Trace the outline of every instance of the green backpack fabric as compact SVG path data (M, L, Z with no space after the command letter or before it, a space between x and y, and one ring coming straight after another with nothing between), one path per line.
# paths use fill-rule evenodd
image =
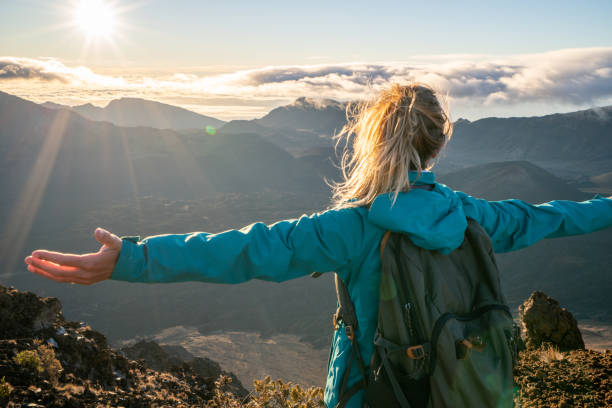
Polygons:
M448 255L416 247L406 235L388 232L381 242L381 276L379 317L373 357L368 368L361 360L357 342L351 339L354 356L363 374L363 380L351 389L342 386L339 406L344 405L359 389L365 389L364 404L371 407L425 408L430 407L513 407L513 366L516 356L513 320L501 289L499 274L488 234L474 221L469 219L463 245ZM336 318L349 327L348 333L356 329L354 310L344 282L336 278L339 307Z

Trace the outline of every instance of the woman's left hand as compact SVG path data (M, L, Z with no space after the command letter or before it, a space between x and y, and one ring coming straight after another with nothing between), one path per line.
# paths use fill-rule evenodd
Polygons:
M101 228L97 228L94 233L95 239L103 245L97 253L92 253L79 255L62 253L44 250L37 250L24 259L29 271L58 282L78 283L84 285L90 285L110 278L121 251L122 241L119 237Z

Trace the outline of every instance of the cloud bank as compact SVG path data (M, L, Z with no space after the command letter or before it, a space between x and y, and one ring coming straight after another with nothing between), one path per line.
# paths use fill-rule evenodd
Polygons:
M434 56L412 62L353 63L338 64L271 66L219 75L203 76L178 72L164 76L148 76L136 75L128 78L96 74L87 67L67 67L62 62L51 59L46 60L0 57L0 87L5 88L16 81L53 83L62 89L79 88L89 92L159 96L221 101L230 100L282 101L302 96L332 98L340 100L353 100L368 97L391 82L423 81L435 86L454 100L469 101L472 105L492 106L537 103L575 105L590 104L612 99L612 47L567 49L544 53L498 57L488 56Z

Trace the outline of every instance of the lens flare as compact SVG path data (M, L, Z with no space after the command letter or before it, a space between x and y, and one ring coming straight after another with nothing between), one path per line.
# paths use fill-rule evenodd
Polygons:
M216 128L212 126L208 125L207 127L206 125L205 131L210 135L215 135L216 133Z

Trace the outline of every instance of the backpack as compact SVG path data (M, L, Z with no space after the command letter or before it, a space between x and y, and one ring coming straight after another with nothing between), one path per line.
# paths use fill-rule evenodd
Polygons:
M364 363L354 334L358 329L356 316L346 285L337 275L335 280L339 306L334 318L335 328L343 325L351 344L351 356L341 384L338 407L343 407L357 391L364 390L364 405L371 408L513 407L513 368L518 353L515 340L518 328L514 323L501 289L499 274L489 236L476 221L469 219L463 244L448 255L418 247L405 235L388 231L380 242L381 276L378 325L374 341L374 353L368 368ZM355 360L363 376L361 381L347 389L347 377Z

